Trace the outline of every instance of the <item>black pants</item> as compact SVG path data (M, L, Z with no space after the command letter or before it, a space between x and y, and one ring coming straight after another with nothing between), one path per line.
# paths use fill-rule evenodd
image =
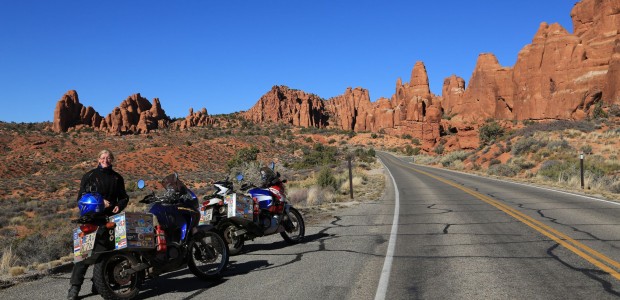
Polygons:
M74 263L74 264L70 281L70 284L73 285L81 286L82 285L84 281L85 275L89 266L89 265L82 262L76 262L78 263Z

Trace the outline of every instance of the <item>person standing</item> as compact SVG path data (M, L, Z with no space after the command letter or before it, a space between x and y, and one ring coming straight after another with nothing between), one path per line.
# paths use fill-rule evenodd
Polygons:
M111 216L120 212L128 205L129 198L126 192L123 177L112 169L112 164L114 160L114 156L111 151L104 149L98 153L98 166L85 174L82 178L80 183L80 187L77 199L78 201L84 193L94 190L103 196L105 208L104 212L107 216ZM78 262L74 264L70 281L71 286L69 290L67 299L72 300L78 299L78 297L88 266L82 262ZM96 295L96 290L93 284L92 292Z

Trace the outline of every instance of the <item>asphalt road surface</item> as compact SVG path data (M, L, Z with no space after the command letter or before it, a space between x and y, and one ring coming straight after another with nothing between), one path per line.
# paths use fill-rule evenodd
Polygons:
M388 170L386 194L380 199L336 210L323 221L307 225L305 243L289 246L277 235L257 239L247 244L244 253L233 257L225 277L220 282L205 282L195 278L187 269L165 274L143 284L139 299L334 299L620 299L620 203L535 187L420 166L385 153L377 153ZM14 286L0 291L1 299L62 299L66 297L70 273L62 273ZM82 299L96 299L100 297L90 294L90 271L81 293Z

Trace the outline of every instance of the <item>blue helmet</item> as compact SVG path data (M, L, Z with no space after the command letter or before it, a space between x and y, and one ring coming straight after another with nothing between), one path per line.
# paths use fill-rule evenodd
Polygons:
M94 192L90 193L86 193L82 195L78 202L78 207L80 211L80 216L85 216L83 215L90 214L103 213L105 206L103 197L99 193Z

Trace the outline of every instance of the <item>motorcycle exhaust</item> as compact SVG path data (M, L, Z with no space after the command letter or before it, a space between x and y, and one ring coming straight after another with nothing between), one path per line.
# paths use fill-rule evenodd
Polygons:
M242 236L246 234L248 232L244 229L239 229L241 230L237 230L232 233L233 236L236 237Z

